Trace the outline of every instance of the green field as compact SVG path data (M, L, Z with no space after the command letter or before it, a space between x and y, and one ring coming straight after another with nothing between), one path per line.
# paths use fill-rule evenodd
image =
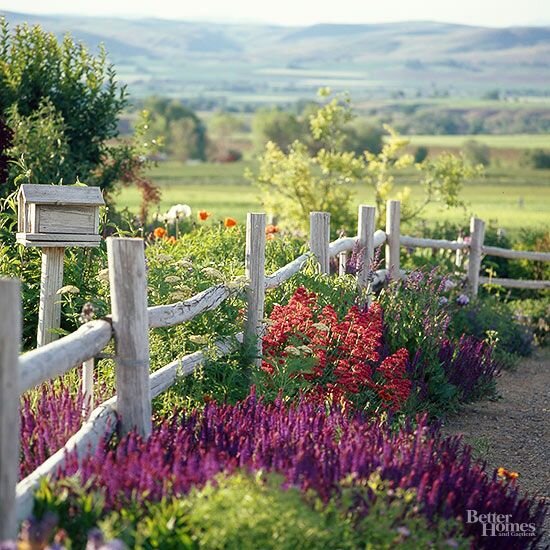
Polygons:
M480 134L476 135L416 135L406 136L414 146L441 147L461 147L465 141L473 139L490 147L496 149L550 149L550 135L540 134L506 134L500 135L490 134Z
M490 169L482 180L474 181L465 186L462 197L467 204L467 209L442 210L437 206L430 206L423 215L427 220L436 221L446 220L465 223L472 214L514 233L522 228L550 225L550 171ZM243 222L248 211L261 211L260 191L244 179L243 170L249 163L185 165L175 162L167 162L152 170L151 177L162 187L162 200L159 210L163 214L172 204L187 203L195 210L206 209L216 218L231 216ZM118 199L118 205L137 211L141 197L135 188L122 189ZM412 188L413 199L422 197L419 186L410 183L415 174L411 172L401 176L397 189L406 184ZM357 203L373 203L373 194L369 189L357 187Z

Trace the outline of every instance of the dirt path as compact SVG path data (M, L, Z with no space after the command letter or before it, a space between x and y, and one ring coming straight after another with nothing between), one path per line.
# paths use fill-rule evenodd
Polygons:
M481 401L466 406L460 414L445 423L444 431L449 434L463 434L465 442L472 446L477 457L487 461L488 468L497 468L501 466L520 473L519 486L525 492L545 499L550 502L550 350L547 348L522 361L514 370L503 372L497 382L498 399ZM546 519L546 532L545 543L550 545L550 513Z

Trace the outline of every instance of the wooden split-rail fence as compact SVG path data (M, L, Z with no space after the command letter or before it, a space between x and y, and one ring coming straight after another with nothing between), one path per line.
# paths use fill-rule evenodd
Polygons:
M75 453L79 460L91 451L119 425L122 434L134 429L145 438L151 433L151 400L171 387L178 377L190 374L207 359L207 351L199 351L173 361L151 374L148 335L151 328L174 326L190 320L204 312L213 310L239 291L240 285L224 284L214 286L182 302L148 307L144 244L141 239L112 237L107 240L108 262L112 312L108 317L86 323L74 332L33 351L20 355L21 329L21 309L20 282L15 279L0 279L0 541L15 537L19 522L31 515L34 493L42 477L50 475L63 465L68 453ZM254 349L256 363L261 360L261 338L265 291L280 285L302 269L310 257L315 258L320 272L328 274L330 258L340 257L340 274L345 264L343 257L354 250L360 258L357 280L359 288L366 288L372 278L369 268L372 264L376 249L385 244L385 269L378 275L393 279L402 276L399 260L401 246L455 250L460 257L468 253L467 281L471 295L476 296L480 284L491 283L513 288L550 289L550 281L525 281L480 277L480 263L484 254L514 259L550 261L550 252L527 252L484 246L484 221L472 218L470 242L417 238L400 235L400 202L388 201L386 217L386 230L375 231L376 208L363 205L359 207L357 237L344 237L329 243L330 215L324 212L311 212L309 251L268 276L264 272L266 215L250 213L247 218L245 259L247 312L244 332L215 344L214 355L220 357L234 349L236 340ZM64 446L24 479L18 482L19 464L19 418L20 396L43 382L60 376L83 364L82 392L89 406L83 426ZM116 395L93 409L93 361L112 340L115 344Z

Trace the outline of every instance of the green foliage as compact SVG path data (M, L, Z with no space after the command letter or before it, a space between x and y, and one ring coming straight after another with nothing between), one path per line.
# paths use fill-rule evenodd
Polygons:
M183 161L190 159L206 160L207 134L205 125L195 112L178 101L170 98L154 96L147 99L144 104L145 109L151 114L151 123L147 136L152 139L157 135L163 135L166 148L166 152L174 158Z
M494 296L486 296L461 307L456 306L452 313L452 322L450 327L456 337L463 334L472 335L480 339L485 339L489 333L493 333L496 340L495 352L505 365L513 365L515 361L514 356L526 356L531 353L533 337L528 328L515 321L512 306Z
M346 486L346 480L342 483L344 487L339 506L352 509L354 503L365 501L371 502L368 514L363 517L352 517L355 528L353 548L363 548L375 550L391 550L395 548L410 550L451 547L466 550L470 547L470 542L463 537L461 525L454 519L445 520L440 518L431 524L418 513L418 505L415 492L411 489L405 490L398 487L395 491L388 482L381 479L379 474L373 474L368 480Z
M346 227L350 217L351 185L359 181L364 169L364 163L352 153L340 151L344 136L343 127L351 118L351 110L347 98L343 103L334 97L310 116L311 141L315 144L316 153L311 154L308 145L299 141L294 141L286 152L274 142L267 142L264 154L260 158L260 166L258 175L248 174L249 179L258 183L263 193L264 206L277 215L284 216L284 223L305 233L308 227L310 211L327 211L331 213L331 226L334 233Z
M446 335L446 331L449 321L449 316L438 300L440 282L433 272L426 276L421 272L416 271L414 281L392 283L389 287L383 290L379 296L379 301L383 307L386 330L385 334L390 351L394 352L400 348L407 349L411 358L413 371L412 378L426 385L426 394L421 396L412 393L408 403L410 413L416 410L425 410L434 416L454 409L458 404L458 396L456 388L448 381L438 356L441 345Z
M421 145L416 148L414 155L414 162L417 163L422 163L428 156L429 151L427 147Z
M382 148L384 132L380 126L376 126L363 120L356 120L344 127L344 133L343 150L353 152L357 155L361 155L366 149L378 155Z
M464 155L466 159L469 163L473 165L477 165L488 166L490 163L490 148L485 144L472 139L465 141L462 148Z
M261 109L255 112L252 124L253 139L258 149L263 149L266 144L270 142L275 144L280 150L285 151L297 140L303 137L304 133L304 127L295 114L275 109L269 110Z
M82 44L77 44L68 36L59 44L54 34L45 32L38 26L18 25L11 32L4 18L0 23L0 57L4 62L0 65L0 115L9 119L10 112L14 118L9 124L15 132L14 139L17 148L14 152L35 159L41 155L35 148L41 135L51 127L50 148L60 142L64 155L47 155L57 150L51 149L41 157L42 162L47 162L50 166L41 168L43 174L55 174L57 183L60 179L67 183L74 183L78 178L108 190L113 185L114 179L105 178L101 167L110 155L108 141L117 135L117 118L126 104L126 89L117 85L114 68L108 64L105 51L101 49L97 57L92 56ZM26 145L24 139L29 133L33 140ZM12 187L5 189L5 195L13 189L13 175L11 175Z
M85 548L89 531L96 525L102 514L104 500L101 493L94 491L90 484L83 485L78 477L60 479L53 484L46 478L42 479L34 497L33 515L39 519L50 513L55 514L59 522L59 526L66 531L74 548Z
M363 155L357 156L354 151L346 151L347 126L353 118L350 100L346 97L332 97L329 89L321 89L319 95L326 101L310 114L310 135L302 141L296 140L285 150L271 141L267 143L264 153L260 158L259 172L255 176L248 172L247 177L252 181L256 181L263 192L264 205L275 213L285 215L285 223L304 232L308 225L309 211L330 211L333 234L346 229L351 229L351 202L354 184L364 182L373 190L379 218L383 220L386 201L394 196L395 173L413 165L413 157L404 150L410 143L389 126L383 126L390 136L380 148L378 142L374 151L365 150ZM425 160L416 166L422 175L420 182L424 192L424 199L418 204L410 204L410 188L406 188L396 196L403 202L402 220L407 221L419 216L429 203L436 202L448 208L462 206L459 196L464 181L480 174L481 167L469 167L462 158L446 153L433 160Z
M424 200L406 213L403 220L409 220L418 216L430 203L435 202L448 209L464 206L464 202L459 198L465 181L475 177L480 177L483 173L482 165L471 166L464 162L463 158L455 156L449 153L443 153L433 160L427 159L421 164L415 166L423 174L420 183L424 191Z
M251 381L243 369L247 364L247 351L236 345L234 352L221 358L210 357L203 367L196 370L189 376L181 378L166 392L153 401L155 411L162 414L173 410L175 406L187 407L200 407L209 400L232 403L245 398L249 394ZM322 306L332 304L339 316L343 316L355 302L357 298L357 291L355 279L350 276L336 278L318 274L312 263L283 284L266 295L265 316L268 317L275 304L286 304L298 286L303 286L316 293ZM185 336L180 331L178 339L164 337L161 341L151 341L152 356L166 354L175 339L176 349L171 350L172 356L181 354L182 348L194 350L193 343L203 348L216 338L204 338L216 327L224 335L233 334L242 329L242 312L232 309L234 317L227 313L230 304L224 304L213 314L208 313L193 321ZM278 389L272 384L266 385L264 372L253 370L251 383L256 385L258 394L269 400L273 400L277 397ZM289 373L282 372L281 375L287 377L284 381L285 394L292 395L296 394L302 384L300 380L292 379ZM281 241L279 245L266 255L274 260L278 256L279 267L292 259L282 256L284 249L288 249L289 245ZM295 249L295 258L301 250ZM199 320L205 316L205 325ZM268 246L275 241L268 241Z
M37 110L26 117L20 114L16 105L8 110L8 118L13 130L13 140L10 147L4 152L9 159L22 159L22 165L12 164L11 174L13 180L18 172L24 172L27 176L28 183L38 184L43 183L61 183L65 174L65 161L69 152L69 146L66 135L66 127L63 117L55 108L49 98L41 98Z
M535 299L518 300L510 303L510 306L513 310L515 315L521 323L526 325L533 333L536 343L542 347L548 346L550 342L550 298L548 296Z
M463 537L458 521L440 519L430 524L419 512L415 493L411 490L393 489L376 474L363 482L342 482L342 494L324 505L313 492L304 494L294 487L282 489L283 480L279 475L258 473L251 475L238 472L230 476L221 474L201 488L193 488L187 495L153 503L146 500L106 515L101 512L101 497L89 487L80 487L76 478L51 483L44 480L35 496L35 514L40 518L48 512L57 513L60 528L65 530L73 547L83 547L89 530L97 525L106 537L121 540L130 548L143 549L153 548L182 549L287 549L304 548L313 549L338 548L344 550L360 548L389 550L396 547L413 550L420 548L469 548L469 541ZM370 502L368 515L358 514L357 502Z
M524 152L522 160L522 164L525 166L531 167L535 169L550 169L550 152L546 150L540 149L535 149L531 150L528 150Z

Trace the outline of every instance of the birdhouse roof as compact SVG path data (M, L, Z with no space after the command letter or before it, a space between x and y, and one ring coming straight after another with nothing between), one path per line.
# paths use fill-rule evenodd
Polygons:
M99 187L35 184L24 184L20 186L19 195L23 197L25 203L63 205L80 205L99 206L105 204L101 191Z

